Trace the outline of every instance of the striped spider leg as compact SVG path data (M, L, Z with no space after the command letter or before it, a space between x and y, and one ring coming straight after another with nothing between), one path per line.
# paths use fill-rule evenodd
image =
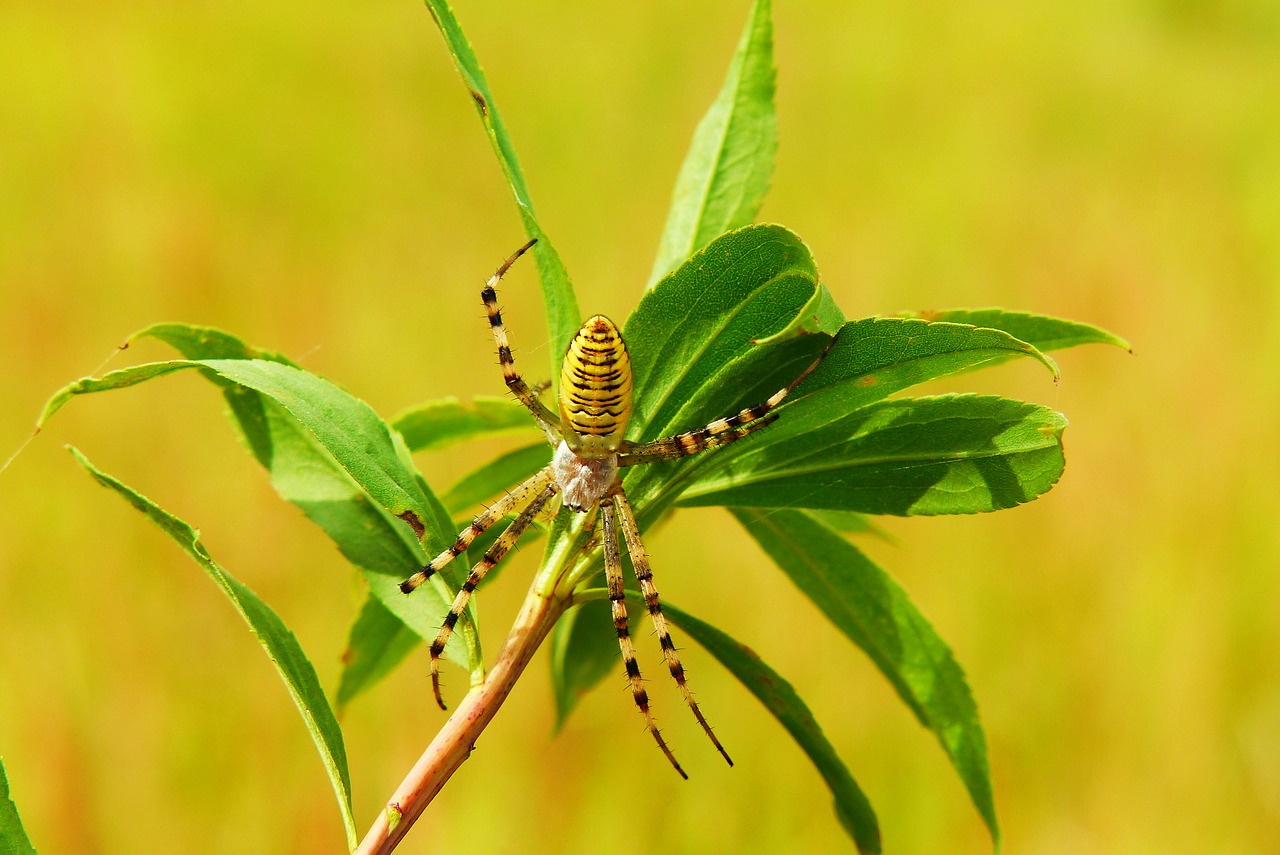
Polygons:
M410 593L460 554L483 532L507 515L516 518L476 564L459 591L430 650L433 688L437 702L444 709L438 678L438 660L473 591L557 493L568 509L599 516L612 615L634 700L659 748L682 777L687 777L655 725L629 632L618 532L620 528L668 668L700 726L727 762L733 764L695 701L662 612L659 597L633 509L622 487L619 467L680 458L726 445L770 424L777 416L772 410L821 363L831 345L793 381L760 404L688 432L641 444L623 439L632 409L632 372L627 350L617 326L601 314L588 319L573 337L562 363L557 414L539 400L540 387L530 388L517 371L497 303L495 287L510 266L536 242L532 240L509 257L485 285L482 295L507 387L530 412L556 451L551 464L521 484L477 517L446 550L401 584L401 591Z

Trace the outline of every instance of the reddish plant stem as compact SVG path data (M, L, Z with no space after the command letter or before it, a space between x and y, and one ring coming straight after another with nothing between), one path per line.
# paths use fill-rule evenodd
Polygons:
M496 714L535 652L556 622L571 603L571 598L541 595L534 586L484 682L470 690L394 793L356 850L354 855L385 855L392 852L426 807L458 768L468 759L480 734Z

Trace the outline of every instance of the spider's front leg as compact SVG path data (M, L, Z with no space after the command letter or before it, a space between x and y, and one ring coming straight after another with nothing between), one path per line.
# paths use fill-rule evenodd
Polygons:
M618 458L618 466L628 466L657 461L678 459L729 444L771 424L778 416L773 410L822 363L834 345L837 337L832 337L819 356L794 379L763 402L690 431L641 444L624 443Z
M559 430L560 418L537 397L541 390L531 389L524 380L516 368L500 310L497 304L496 287L512 264L537 242L536 238L529 241L509 257L488 280L481 294L497 348L499 362L503 372L505 382L509 389L524 406L528 408L551 444L556 445L560 440Z

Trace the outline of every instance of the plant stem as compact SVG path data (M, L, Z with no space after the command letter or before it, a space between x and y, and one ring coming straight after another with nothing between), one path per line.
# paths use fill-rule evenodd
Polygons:
M392 852L426 807L458 768L467 760L479 736L494 716L548 633L572 602L571 597L540 594L535 582L485 681L470 690L389 800L357 849L354 855L382 855Z

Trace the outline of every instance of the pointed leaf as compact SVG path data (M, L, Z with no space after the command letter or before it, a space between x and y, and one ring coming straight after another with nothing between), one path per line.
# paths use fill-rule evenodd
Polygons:
M1049 316L1007 310L992 307L980 309L955 309L914 313L913 317L1002 330L1042 351L1056 350L1093 343L1114 345L1132 351L1128 342L1108 331L1096 326Z
M112 372L100 378L83 378L54 394L37 424L41 425L75 395L125 388L156 377L184 369L202 369L269 396L300 421L350 474L378 502L417 531L427 528L426 499L414 473L405 465L395 447L389 428L367 404L353 397L330 382L288 365L270 361L246 359L201 359L149 363Z
M173 371L194 368L221 387L249 447L269 472L278 493L298 506L335 541L345 556L362 570L373 594L394 614L425 638L433 638L459 584L451 568L407 598L397 584L420 567L430 557L444 550L456 534L447 512L406 460L408 452L371 408L330 383L286 364L248 359L215 360L179 360L135 366L97 378L83 378L55 394L41 419L42 423L75 395L124 388ZM223 353L234 352L234 336L195 327L183 334L177 324L159 328L163 339L194 354L201 350L200 340L211 340ZM474 676L484 669L472 611L459 626L458 643L445 651L448 660L467 664ZM422 530L422 547L410 527Z
M474 437L518 433L541 434L528 410L516 401L506 398L477 396L467 405L454 398L432 401L406 411L392 420L392 425L403 437L410 451L415 452L444 448Z
M847 638L865 651L926 728L934 732L998 845L999 839L985 742L976 707L963 673L949 649L895 581L837 533L801 512L783 509L762 513L736 508L731 511L766 552Z
M36 851L29 840L21 821L16 805L11 799L9 785L3 763L0 758L0 851L5 855L36 855Z
M274 611L214 561L203 546L195 529L111 476L99 471L78 450L71 448L75 457L102 486L112 489L169 535L207 574L231 602L275 665L297 707L316 746L335 790L347 835L349 848L354 848L357 840L351 805L351 789L344 744L341 731L312 666L292 633Z
M756 0L720 93L698 126L678 178L649 287L723 232L749 224L755 217L766 195L772 175L778 140L774 97L776 72L772 55L772 30L769 0Z
M1036 405L991 396L951 395L882 402L856 411L828 425L777 441L768 435L690 487L679 504L812 508L906 515L923 515L988 512L1030 501L1053 487L1065 466L1060 439L1067 422L1061 414Z
M350 701L391 672L424 640L383 605L379 599L370 594L350 630L347 647L342 659L343 668L336 696L336 705L340 713Z
M481 67L449 4L443 0L426 0L426 4L468 89L514 197L528 237L539 240L534 252L543 291L551 343L551 377L559 377L560 361L582 320L568 275L558 254L536 219L528 190L513 146L500 116Z
M789 683L759 658L752 649L669 603L664 603L664 613L686 633L706 649L758 698L784 727L810 758L831 790L837 816L862 853L881 852L879 827L872 807L808 708Z

